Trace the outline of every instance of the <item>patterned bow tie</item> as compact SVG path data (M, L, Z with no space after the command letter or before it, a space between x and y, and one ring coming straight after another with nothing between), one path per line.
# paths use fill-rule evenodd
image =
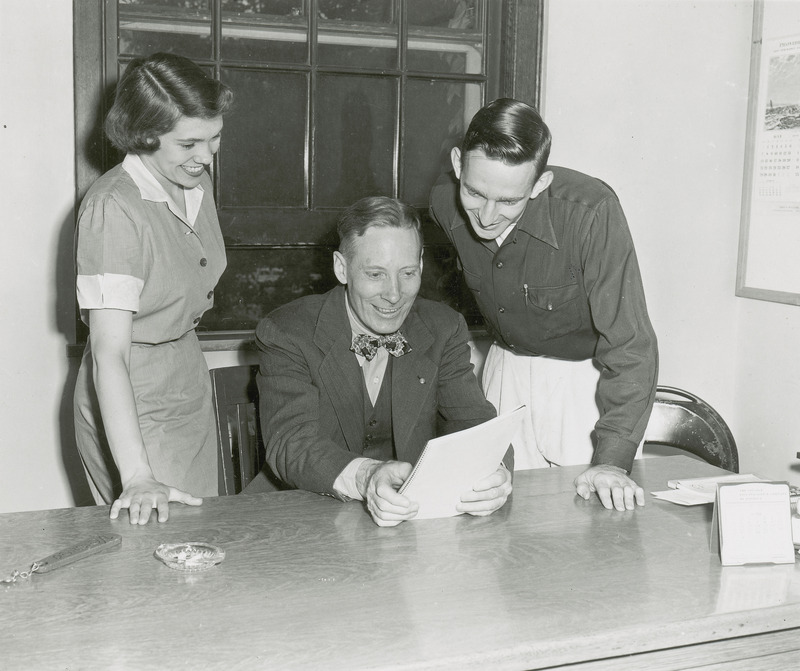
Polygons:
M372 336L373 335L362 334L355 336L350 349L355 353L364 357L367 361L371 361L375 356L379 347L384 347L393 357L399 357L411 351L411 349L404 335L399 332L390 335Z

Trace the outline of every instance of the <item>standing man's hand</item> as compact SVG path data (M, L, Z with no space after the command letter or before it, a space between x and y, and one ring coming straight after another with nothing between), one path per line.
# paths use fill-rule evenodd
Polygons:
M405 520L413 518L418 512L418 504L401 495L397 491L412 471L412 467L410 463L394 461L380 462L370 460L362 464L359 468L356 475L356 486L376 524L380 526L395 526Z
M644 491L627 474L623 469L615 466L601 464L589 468L575 479L574 483L578 495L587 500L594 491L605 508L610 509L614 508L619 511L633 510L637 504L641 506L645 505Z

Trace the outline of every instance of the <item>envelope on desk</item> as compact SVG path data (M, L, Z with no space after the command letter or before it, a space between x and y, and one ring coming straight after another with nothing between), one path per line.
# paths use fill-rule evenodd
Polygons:
M494 473L499 466L514 436L521 426L526 405L518 408L474 427L433 439L428 442L411 473L400 489L400 493L419 504L419 511L415 519L426 519L455 516L461 514L456 509L462 494L470 490L477 481Z
M689 478L669 480L667 483L669 490L650 492L655 498L686 506L700 505L714 502L716 497L717 485L721 483L738 483L764 481L764 478L751 474L730 474L720 476Z

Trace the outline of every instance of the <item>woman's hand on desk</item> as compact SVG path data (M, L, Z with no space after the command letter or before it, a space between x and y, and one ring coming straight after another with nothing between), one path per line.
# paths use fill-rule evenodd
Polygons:
M512 490L512 478L510 473L502 464L496 472L475 484L472 491L462 495L460 504L456 507L458 511L476 516L488 516L503 506L506 502Z
M605 508L610 509L614 508L619 511L633 510L636 504L641 506L645 505L644 491L627 474L624 470L618 467L609 465L597 465L589 468L575 479L574 483L578 495L587 500L594 491Z
M198 506L202 504L202 499L152 479L142 479L130 482L125 486L121 495L114 502L111 507L110 514L110 519L117 519L121 509L128 508L130 524L144 525L149 521L151 514L154 509L158 510L157 518L160 523L169 520L169 502L179 502L188 505Z

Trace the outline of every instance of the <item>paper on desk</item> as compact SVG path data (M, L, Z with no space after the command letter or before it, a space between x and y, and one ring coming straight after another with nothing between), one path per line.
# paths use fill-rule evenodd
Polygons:
M752 474L731 474L720 476L670 480L666 483L671 489L651 493L655 498L686 506L714 503L718 483L734 483L763 481L765 479Z
M474 427L433 439L428 442L412 471L398 492L419 504L419 513L412 519L428 519L461 515L456 509L462 494L470 490L476 482L496 471L523 419L525 405Z
M691 506L703 504L712 503L714 499L709 500L705 495L689 490L674 489L674 490L655 491L651 493L653 497L673 503L686 506Z

